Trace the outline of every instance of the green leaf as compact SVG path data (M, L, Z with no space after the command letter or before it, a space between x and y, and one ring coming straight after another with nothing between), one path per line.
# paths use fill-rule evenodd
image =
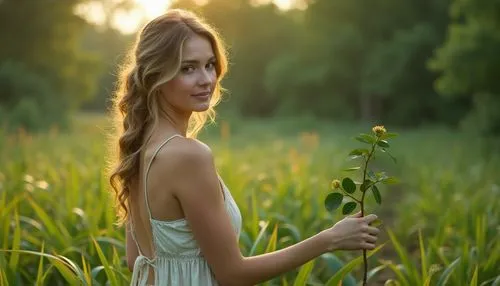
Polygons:
M366 191L370 186L371 183L373 183L369 180L366 180L361 184L360 189L362 192Z
M77 275L67 267L67 265L62 262L61 263L59 260L55 260L50 262L57 268L59 272L63 277L69 285L76 285L80 284L81 280L79 280Z
M343 199L343 195L340 193L332 193L328 194L325 200L325 207L329 212L336 210L341 204Z
M111 285L118 285L117 279L115 274L112 269L112 265L110 265L110 261L108 261L102 250L102 249L99 244L95 239L93 236L91 238L93 242L96 251L100 260L100 261L104 267L104 270L109 281Z
M52 265L58 269L63 277L68 279L70 282L76 279L79 281L84 281L84 276L83 272L77 265L67 258L63 256L59 255L52 255L41 252L32 251L26 250L8 250L0 249L0 253L4 252L11 253L28 254L32 255L41 256L48 258ZM44 279L42 276L42 282ZM48 273L47 271L45 275Z
M423 280L428 278L427 265L427 259L426 255L425 248L422 237L421 229L419 229L418 232L419 244L421 260L421 270Z
M379 172L375 174L375 175L377 179L378 180L376 181L381 180L388 178L388 177L385 172Z
M336 273L342 269L345 265L346 264L335 255L332 253L328 252L321 255L322 260L325 265L326 270L330 273ZM355 278L350 274L346 274L348 275L345 275L342 282L342 286L356 286L357 284Z
M44 257L42 256L40 256L40 259L38 267L36 282L35 284L38 285L43 285L43 278L42 280L43 274L43 261ZM41 251L42 255L44 252L44 246L45 242L42 242Z
M393 177L388 177L386 178L381 180L382 183L387 184L395 184L399 183L399 180L397 178Z
M381 219L378 218L376 219L370 223L370 226L377 227L383 224L383 223Z
M476 265L474 273L470 283L470 286L477 286L478 280L478 266Z
M360 158L364 158L363 156L357 155L353 155L351 156L350 156L347 158L347 162L348 161L354 160Z
M362 167L356 166L358 167L353 167L342 170L344 171L355 171L360 169Z
M491 286L496 286L500 285L500 275L497 276L497 277L493 282Z
M396 137L399 135L396 133L386 133L382 135L381 138L382 139L387 139Z
M393 155L388 152L386 152L391 158L395 164L397 164L397 160Z
M428 275L425 280L423 286L429 286L431 285L431 281L434 274L440 271L441 271L441 266L434 264L435 265L431 265L431 267L429 269Z
M359 148L357 149L352 150L349 154L349 156L361 156L369 153L369 149Z
M448 265L439 278L439 279L436 285L438 286L442 286L447 285L448 279L453 271L457 266L460 262L460 257L457 258L449 265Z
M367 173L369 179L373 181L377 181L378 179L375 173L371 170L370 169Z
M380 193L376 185L373 185L371 189L376 202L380 205L381 203L382 198L381 197Z
M410 256L407 250L401 244L391 230L388 229L387 232L394 248L399 257L399 259L402 263L407 272L410 276L413 276L414 270L416 269L410 258Z
M372 135L362 133L362 134L359 135L354 138L362 143L373 144L376 142L376 137Z
M313 268L315 260L313 260L315 259L311 260L300 268L299 272L295 280L293 285L295 286L299 286L306 285L306 283L311 272Z
M344 215L348 215L348 214L352 213L352 211L356 208L357 204L356 202L347 202L343 207L342 211Z
M256 252L257 248L257 247L259 243L263 238L266 230L269 224L269 221L266 221L259 233L254 242L248 255L251 256ZM258 225L257 226L258 228Z
M346 192L351 194L355 192L356 188L356 186L352 179L351 179L347 177L345 178L344 178L342 182L342 186L343 188Z
M379 140L381 141L377 141L377 145L379 145L381 147L385 148L389 148L390 146L387 141L383 140Z
M256 195L255 190L252 190L251 197L251 210L252 216L251 214L252 220L252 225L251 229L253 237L257 237L259 234L259 219L258 214L257 199Z
M378 273L388 267L386 266L388 265L380 265L376 267L369 271L367 275L367 282Z
M325 285L328 286L336 286L340 285L341 281L342 281L346 274L350 273L354 268L363 263L363 256L358 256L358 257L352 260L343 267L330 278ZM381 249L385 246L385 243L377 247L373 250L371 251L367 251L367 257L370 257Z
M278 223L277 225L276 223L272 233L267 246L265 252L266 253L272 252L276 250L277 238Z
M19 217L18 212L16 207L14 214L15 224L14 232L12 240L12 250L18 250L20 249L21 241L21 229ZM19 253L15 252L13 252L10 258L9 265L10 269L18 269L19 255Z

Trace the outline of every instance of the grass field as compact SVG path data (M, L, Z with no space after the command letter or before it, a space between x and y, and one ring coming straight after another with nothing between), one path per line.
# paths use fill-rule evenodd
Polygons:
M75 129L68 134L52 130L44 134L32 135L21 132L9 135L0 132L0 285L127 285L130 277L124 258L124 232L113 224L115 219L104 169L106 160L106 131L108 127L105 117L97 115L80 115L75 120ZM418 130L394 130L400 136L392 140L392 154L399 159L397 164L384 157L377 158L376 166L399 178L402 183L381 188L383 204L379 206L368 196L368 212L378 214L384 223L380 243L387 242L383 248L369 259L371 271L369 285L382 285L389 279L396 285L500 285L500 152L479 138L441 128L430 128ZM222 118L217 126L209 126L200 138L212 147L219 171L232 193L242 212L243 224L240 246L243 255L254 255L282 248L306 238L330 226L342 217L341 212L327 213L323 202L330 189L331 180L346 175L341 170L354 164L346 160L350 150L361 144L352 138L360 132L369 132L371 126L336 124L308 119L298 120L234 120L229 123ZM338 251L319 258L264 285L336 285L334 276L345 264L360 256L362 252L342 252ZM343 285L356 285L363 277L359 263L344 279Z

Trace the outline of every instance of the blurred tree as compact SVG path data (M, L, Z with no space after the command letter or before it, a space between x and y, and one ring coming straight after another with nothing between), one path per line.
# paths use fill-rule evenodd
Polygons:
M6 127L11 131L19 128L23 128L31 131L36 130L40 130L56 124L60 126L66 122L66 113L61 111L64 107L58 99L56 94L52 89L47 80L25 68L22 63L10 61L0 63L0 89L2 93L0 109L0 122L2 122L2 127Z
M0 47L0 62L14 61L21 64L28 73L33 74L46 81L48 86L57 96L53 97L61 108L58 112L65 113L77 107L92 95L95 86L94 81L100 70L97 55L85 52L81 48L80 36L87 23L74 13L74 6L82 1L75 0L61 1L49 1L5 0L0 3L0 35L3 43ZM9 97L3 89L0 98L0 104L5 104L5 100ZM48 110L39 110L41 114L45 114ZM16 100L21 101L22 97L16 97Z
M463 122L464 127L474 129L484 134L500 134L500 84L497 77L500 72L500 0L454 0L449 9L454 21L449 25L447 39L443 46L436 51L436 56L428 63L434 71L440 71L441 75L436 82L436 88L442 95L452 97L463 97L471 99L473 103L473 108Z
M86 53L80 48L80 35L87 23L73 13L73 8L79 1L74 0L64 1L29 1L5 0L0 3L0 33L4 44L0 46L0 61L8 59L22 62L26 67L43 76L47 79L59 95L59 100L66 103L68 107L76 107L93 93L95 75L99 72L97 55Z
M266 70L273 59L283 53L297 42L297 25L290 16L277 8L274 4L253 6L249 0L234 0L230 1L220 0L211 0L205 5L199 6L192 0L176 0L172 7L185 8L197 11L220 31L228 46L230 54L230 71L224 83L229 92L230 102L221 106L221 110L227 109L235 110L244 115L270 116L274 114L278 106L285 102L278 102L276 98L263 84L266 77Z
M307 8L305 27L299 47L276 61L269 73L268 84L275 92L289 94L295 90L296 105L311 109L316 115L346 118L359 118L372 121L376 120L407 125L413 125L427 121L453 118L453 115L441 114L445 106L454 103L441 99L434 91L432 85L435 76L427 70L425 62L432 54L433 48L441 42L447 22L446 17L447 5L445 1L408 1L404 2L391 0L361 1L317 0ZM307 100L320 103L308 104Z
M135 37L133 34L128 35L120 33L119 31L108 26L100 27L95 27L91 26L86 29L83 39L83 48L94 53L99 54L100 62L105 72L99 74L99 78L95 81L96 88L92 98L84 103L82 107L84 110L99 111L103 111L108 109L110 105L110 98L115 88L116 77L119 69L128 50L133 44Z
M292 115L303 114L329 118L358 119L410 126L436 122L455 123L466 114L473 104L480 112L471 113L470 118L486 122L495 117L496 87L492 79L496 61L488 61L497 46L495 30L498 24L494 1L485 6L479 1L477 5L468 0L455 0L452 10L461 20L460 27L467 37L453 40L451 36L432 62L430 71L426 64L434 54L434 50L444 42L449 22L448 14L450 0L412 0L408 1L384 0L363 1L321 0L309 1L308 9L283 11L272 4L259 5L253 0L210 0L204 5L200 5L194 0L175 0L172 6L197 11L220 31L228 46L230 55L230 72L223 84L229 91L230 101L222 104L219 111L232 111L251 116ZM104 26L79 28L77 33L84 33L83 48L88 53L97 54L106 72L99 75L98 88L94 90L95 98L86 104L86 108L103 109L113 88L115 69L123 54L132 42L134 35L123 35L109 28L111 16L116 10L130 8L128 0L112 1L98 0L108 13ZM437 91L458 96L440 96L432 86L440 75ZM475 64L474 76L465 78L470 64ZM483 19L470 25L470 19ZM470 9L468 16L459 11ZM452 58L462 57L460 61L451 61ZM0 49L0 56L7 53Z

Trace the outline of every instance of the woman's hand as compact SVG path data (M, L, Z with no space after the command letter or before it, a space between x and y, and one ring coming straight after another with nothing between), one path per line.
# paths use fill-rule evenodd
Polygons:
M341 220L329 229L325 230L327 236L330 243L329 251L338 250L358 250L365 249L370 250L374 249L377 240L377 236L379 232L378 228L369 225L378 218L376 215L372 214L362 217L360 212L359 212Z

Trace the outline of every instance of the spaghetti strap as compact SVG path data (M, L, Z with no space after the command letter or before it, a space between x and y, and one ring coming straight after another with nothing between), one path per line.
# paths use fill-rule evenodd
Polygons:
M157 147L147 163L145 171L142 177L144 181L143 185L145 201L149 217L152 237L152 252L151 257L144 256L138 245L140 255L138 255L134 263L133 271L130 285L137 286L147 286L152 284L156 286L179 285L206 286L216 286L220 285L216 279L208 263L204 257L200 247L194 236L189 224L186 218L170 221L166 221L153 219L148 197L147 184L150 169L153 161L162 147L174 137L183 135L173 135ZM225 208L231 220L231 223L238 238L241 231L242 221L241 214L238 207L231 194L224 183L221 177L217 174L224 198L225 202ZM150 274L153 275L154 279L150 281Z
M175 137L182 137L182 136L178 134L174 134L174 135L165 140L155 151L152 156L147 166L144 179L144 184L145 200L148 213L150 222L152 218L151 210L149 204L148 194L147 189L147 182L151 165L154 159L162 147Z
M145 181L144 182L145 200L147 208L150 222L152 218L148 200L147 191L146 191L148 172L153 160L161 148L174 137L182 137L181 135L175 134L163 142L155 151L148 165L145 177L146 177ZM129 230L138 250L140 256L144 256L144 255L138 242L136 236L135 229L132 217L131 216L128 222L129 222L130 229ZM128 207L131 213L132 210L129 203Z

